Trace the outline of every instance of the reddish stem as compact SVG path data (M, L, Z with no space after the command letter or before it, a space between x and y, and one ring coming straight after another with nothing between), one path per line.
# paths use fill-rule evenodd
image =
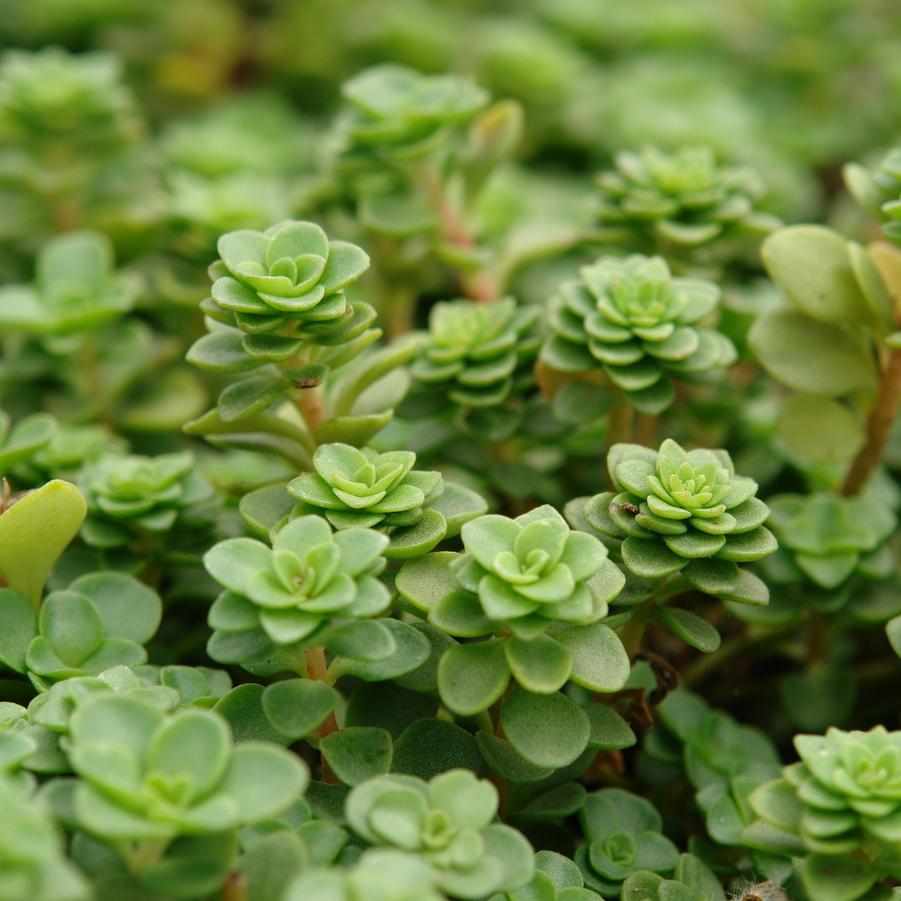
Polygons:
M307 672L310 679L324 683L329 684L327 665L324 649L320 646L308 649L306 657ZM320 741L340 729L333 711L320 725L317 730L317 736ZM332 784L339 784L339 780L332 771L325 757L321 754L321 774L324 782Z

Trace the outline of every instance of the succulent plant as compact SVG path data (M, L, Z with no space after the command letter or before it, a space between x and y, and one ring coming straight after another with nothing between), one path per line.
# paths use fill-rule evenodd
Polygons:
M374 848L363 853L354 867L348 871L337 869L313 869L303 874L290 883L284 896L284 901L304 901L311 898L327 898L331 901L443 901L444 897L432 884L433 874L429 864L414 854L392 849Z
M680 854L671 878L665 878L657 873L646 870L631 873L623 882L621 898L625 901L726 901L726 895L716 875L700 858L690 854Z
M14 467L35 458L51 441L57 430L56 420L47 414L34 414L19 421L13 426L9 415L0 410L0 479Z
M13 51L6 54L0 67L0 129L23 141L48 147L55 142L74 140L86 148L104 147L137 136L139 126L130 92L121 82L121 63L114 55L102 52L73 54L56 47L49 47L35 52Z
M884 232L886 236L897 242L901 239L901 225L898 221L901 217L901 148L893 148L872 171L856 163L847 164L844 169L845 181L849 190L862 205L885 221Z
M211 625L221 637L237 634L263 640L261 650L270 641L278 645L316 642L318 631L333 621L372 617L384 612L390 604L390 593L377 577L386 564L382 553L389 542L386 536L368 529L352 528L334 533L325 518L310 515L291 520L275 534L271 548L259 541L247 538L228 539L214 546L203 558L207 571L226 589L211 609L209 619ZM215 640L210 651L216 660Z
M536 307L518 306L512 297L487 303L461 300L437 303L429 314L429 331L411 368L415 390L465 411L500 406L533 384L532 366L540 344L537 328L539 313Z
M824 492L806 495L780 495L769 502L771 513L770 523L779 541L783 560L773 564L774 576L781 570L784 582L786 564L804 579L823 589L836 589L856 572L889 574L893 568L893 560L884 543L896 528L896 517L888 507L870 498L840 496Z
M61 834L45 804L25 792L7 777L0 773L0 808L5 812L0 824L0 898L16 901L27 898L36 901L88 901L93 895L86 881L75 866L65 859Z
M674 844L662 834L662 820L659 813L649 801L622 789L608 788L589 794L586 798L580 816L587 842L577 850L575 859L585 877L586 885L607 898L619 898L625 878L639 871L647 871L669 877L678 863L679 853Z
M674 394L669 376L687 377L730 365L737 357L731 341L715 330L696 327L719 303L719 291L714 284L694 279L673 278L664 258L633 255L622 260L605 258L581 270L581 280L565 283L555 296L549 321L552 334L542 349L541 360L553 369L566 372L584 372L601 367L609 379L623 391L631 404L643 412L657 414L671 404Z
M492 822L497 815L498 797L494 785L465 770L451 770L434 777L428 784L417 778L392 775L371 779L353 789L347 800L345 811L350 826L362 839L376 846L393 846L418 854L433 867L438 886L455 898L477 899L493 893L517 888L531 880L534 865L530 845L515 829Z
M182 521L188 522L204 515L204 509L214 497L211 486L194 467L194 457L189 451L151 457L135 455L106 455L85 467L80 478L89 507L89 514L82 534L88 544L102 548L122 547L130 543L135 534L166 533Z
M300 501L299 513L322 512L331 525L338 529L353 527L369 528L413 525L422 518L423 508L444 490L441 473L413 470L417 455L410 451L392 451L380 454L367 447L359 449L346 444L335 443L318 446L313 458L315 473L303 473L289 484L288 491Z
M80 706L71 717L68 754L80 779L73 792L74 815L81 828L119 842L156 840L164 850L166 843L180 835L216 834L277 815L291 804L304 789L308 777L306 769L297 757L268 743L249 742L233 745L227 722L214 712L195 708L167 714L152 705L132 697L102 695Z
M462 587L477 594L485 615L490 621L508 623L515 632L529 634L554 622L592 623L605 616L610 593L610 576L615 569L607 559L607 550L598 539L585 533L571 530L563 518L552 508L544 506L514 519L494 514L483 516L463 526L462 537L466 553L454 563L454 575Z
M44 244L37 259L34 284L5 286L0 292L0 324L6 331L45 336L79 333L98 328L122 316L132 308L137 295L137 283L131 275L115 272L112 245L106 236L96 232L78 231L59 236Z
M639 152L623 151L615 155L615 169L601 174L597 179L600 195L598 218L602 239L617 241L633 248L649 249L677 256L690 256L711 247L713 255L724 256L734 252L731 246L742 239L762 237L778 225L778 220L760 211L757 206L764 194L763 182L749 169L720 164L710 146L689 146L670 152L650 147Z
M312 222L287 221L263 231L241 230L223 235L218 242L219 261L210 272L213 278L212 302L222 316L250 336L270 335L295 329L302 323L322 329L324 322L334 327L354 314L342 290L359 278L368 267L370 259L358 246L342 241L330 241L321 227Z
M447 127L465 122L488 103L488 95L469 80L454 75L426 75L406 67L395 65L383 65L368 69L345 83L341 92L354 111L343 124L351 147L373 149L389 153L396 153L406 159L413 158L433 149Z
M740 576L736 563L753 561L769 555L776 549L776 540L764 524L770 512L766 504L754 497L758 486L752 479L737 475L727 451L698 449L686 452L673 439L665 439L657 452L634 444L614 444L608 455L608 470L616 491L601 493L584 506L584 514L590 524L604 534L624 539L621 548L623 562L635 574L653 579L680 571L695 588L728 597L737 590Z
M794 743L801 762L785 767L782 778L764 784L751 795L750 804L763 822L754 824L744 833L748 845L801 857L808 851L801 870L803 883L812 897L855 899L864 895L874 883L888 875L897 880L901 874L901 815L901 732L888 732L882 725L865 732L830 728L825 735L796 735Z
M72 582L66 590L53 591L44 598L37 617L29 616L30 603L18 593L7 590L0 593L0 605L9 623L7 640L0 652L0 661L15 671L27 673L38 689L43 690L54 682L87 675L95 676L114 666L145 663L147 656L143 645L153 637L160 622L162 606L159 596L132 576L114 572L98 572L84 575Z

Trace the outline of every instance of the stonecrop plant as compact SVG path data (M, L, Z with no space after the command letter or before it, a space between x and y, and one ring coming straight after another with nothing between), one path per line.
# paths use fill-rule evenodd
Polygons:
M0 29L0 901L899 901L901 897L901 423L901 70L896 64L901 22L890 2L521 0L292 3L6 0Z

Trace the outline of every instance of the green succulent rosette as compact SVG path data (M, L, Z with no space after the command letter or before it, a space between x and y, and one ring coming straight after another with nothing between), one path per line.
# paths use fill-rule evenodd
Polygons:
M62 837L46 805L0 772L0 810L4 811L0 823L0 898L13 900L28 899L35 901L89 901L94 895L78 869L65 859Z
M859 203L885 222L883 229L885 235L895 242L901 242L901 171L901 148L893 148L881 161L878 166L871 171L856 163L847 164L844 169L844 177L848 189Z
M770 508L755 497L758 487L754 480L736 474L729 454L723 450L698 449L686 452L673 439L666 439L657 451L631 444L614 444L608 455L608 468L615 491L602 493L589 500L581 510L589 525L610 538L623 540L619 548L624 565L638 576L655 580L679 572L693 587L721 598L762 604L767 602L766 586L749 572L739 570L738 564L761 559L776 551L776 539L764 525Z
M134 697L103 695L80 706L71 718L67 749L74 771L81 778L74 784L70 803L78 826L94 835L118 842L154 840L164 846L177 837L219 834L278 815L295 801L307 784L309 772L297 756L271 743L246 741L234 746L227 721L214 712L194 707L170 713Z
M622 587L623 581L618 569L609 561L607 548L594 536L572 530L560 514L546 504L514 519L495 514L484 515L465 525L461 532L465 553L453 565L454 576L461 587L476 594L486 617L493 622L502 622L523 635L541 631L554 621L588 625L606 616L608 602Z
M446 483L439 472L415 470L416 454L411 451L391 451L380 453L368 447L357 448L341 443L320 445L313 457L314 472L303 473L288 484L288 492L299 501L291 516L319 513L337 530L355 527L378 529L391 537L391 544L385 553L390 559L419 556L429 551L444 538L456 536L464 523L487 511L487 503L475 492L454 483Z
M271 547L250 537L229 539L214 546L203 558L209 574L226 589L209 610L209 624L215 631L208 648L211 656L221 662L242 662L269 651L271 647L317 644L332 623L378 616L389 607L392 595L377 577L385 567L383 553L389 538L369 529L351 528L334 533L325 518L309 514L290 521L275 533Z
M699 258L705 262L733 257L750 238L761 238L779 224L776 218L758 210L765 192L762 180L750 169L720 164L710 146L687 146L671 152L653 148L617 153L614 168L596 178L600 196L597 216L601 239L632 247L659 251L669 256Z
M811 897L830 899L839 896L829 883L848 878L836 891L851 901L864 895L874 883L886 877L901 878L901 732L888 732L882 725L865 732L830 728L825 735L796 735L794 743L801 762L785 767L782 778L764 784L750 796L750 804L760 819L745 831L745 843L765 850L805 858L801 870L802 880Z
M313 457L315 473L303 473L289 484L288 491L300 501L299 513L322 512L334 528L341 529L352 527L370 528L414 525L421 520L424 508L443 491L443 479L439 472L413 470L417 455L411 451L390 451L381 454L367 447L359 449L343 443L320 445Z
M14 425L9 415L0 409L0 481L15 466L26 464L35 458L52 440L58 429L56 420L48 414L37 413L22 419Z
M88 150L105 149L133 139L140 133L140 123L135 114L134 101L128 88L122 83L122 64L114 55L100 52L74 54L57 47L50 47L35 52L11 51L5 54L0 69L0 132L45 149L61 141L75 141L78 147Z
M320 226L308 221L285 221L262 232L245 229L223 235L218 242L219 261L210 270L214 279L211 302L204 305L204 310L220 321L237 327L252 339L244 344L267 343L264 336L278 334L285 337L302 323L312 329L313 334L330 332L346 325L355 315L343 289L360 277L369 266L369 256L353 243L330 240Z
M208 522L210 509L215 499L212 487L196 468L193 453L184 452L154 456L108 454L87 465L78 480L88 504L88 516L81 534L87 544L104 549L123 547L132 543L136 534L165 534L180 526L197 526Z
M630 873L623 882L621 898L631 901L727 901L727 897L718 878L705 862L692 854L680 854L671 878L666 878L650 870L643 870Z
M327 898L331 901L444 901L444 894L432 886L433 872L429 864L414 853L384 848L374 848L363 853L351 870L319 868L310 870L291 882L286 890L283 901L308 901L315 898Z
M407 67L390 64L369 68L343 84L342 93L352 109L342 124L350 148L377 150L404 159L413 159L431 151L445 136L448 129L467 122L488 103L489 95L469 79L454 75L424 74Z
M533 852L528 842L516 829L495 822L498 806L498 793L490 782L479 779L469 770L449 770L426 782L415 777L396 775L377 777L355 787L347 798L345 814L352 829L364 840L375 846L393 846L416 854L431 866L438 886L453 898L480 899L499 891L513 890L529 882L534 872Z
M0 325L5 331L45 337L70 335L100 328L130 312L138 293L138 284L132 274L115 272L112 243L105 235L90 231L74 231L55 237L43 245L38 256L33 285L11 285L0 290Z
M409 369L414 381L411 400L419 407L436 411L449 406L469 414L502 406L534 386L533 366L541 341L538 326L540 314L536 306L518 306L514 299L509 297L486 303L463 300L436 303L429 314L429 333L424 336L417 357Z
M565 283L553 299L549 321L551 335L542 348L541 360L553 369L566 372L583 372L601 367L608 378L624 392L631 405L644 412L657 414L670 405L675 394L669 377L691 377L730 365L737 357L731 341L717 331L696 325L717 307L721 294L714 284L696 279L673 278L664 258L633 255L623 259L603 259L581 270L581 280Z
M577 849L575 859L583 874L586 886L606 898L619 898L625 880L633 873L647 871L663 876L670 876L678 863L679 853L676 847L662 832L662 818L654 806L647 800L622 789L608 788L589 794L580 813L586 843Z
M768 576L781 583L804 581L811 582L820 589L831 591L845 584L853 575L858 574L873 578L887 578L894 570L894 558L885 541L894 533L897 523L896 516L888 507L871 497L845 497L825 492L818 492L807 495L781 495L769 501L771 513L770 524L779 541L779 555L766 570Z

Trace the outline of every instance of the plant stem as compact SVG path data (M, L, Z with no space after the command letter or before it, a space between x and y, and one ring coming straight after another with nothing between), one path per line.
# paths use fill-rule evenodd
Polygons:
M320 386L316 385L312 387L301 388L298 395L298 407L311 435L315 435L315 430L327 419Z
M307 674L310 679L330 685L325 652L321 645L307 650L306 658ZM320 741L340 729L333 711L320 725L317 729L317 737ZM339 781L330 768L324 756L320 751L321 759L321 773L323 781L332 784L339 784Z
M901 349L892 350L883 371L876 399L868 417L866 431L867 437L865 445L856 456L848 472L841 491L844 496L854 496L860 493L880 463L884 449L891 435L899 401L901 397Z
M631 441L634 416L633 409L624 395L620 392L617 401L611 411L609 416L607 436L607 450L616 443L627 442Z
M247 901L248 893L248 882L246 876L236 871L231 871L228 875L222 889L221 897L222 901Z
M444 238L449 244L462 250L473 250L477 248L477 244L470 232L461 214L449 201L438 174L432 166L423 173L422 182L428 201L441 221ZM495 278L487 269L483 268L473 272L458 269L457 274L461 289L467 297L478 302L490 302L498 297L498 286Z
M635 418L635 439L636 443L644 446L652 447L657 444L657 430L659 421L658 417L650 414L642 413L638 413Z
M170 839L149 839L134 843L128 855L128 868L131 873L137 875L142 873L147 869L160 861L170 843Z

